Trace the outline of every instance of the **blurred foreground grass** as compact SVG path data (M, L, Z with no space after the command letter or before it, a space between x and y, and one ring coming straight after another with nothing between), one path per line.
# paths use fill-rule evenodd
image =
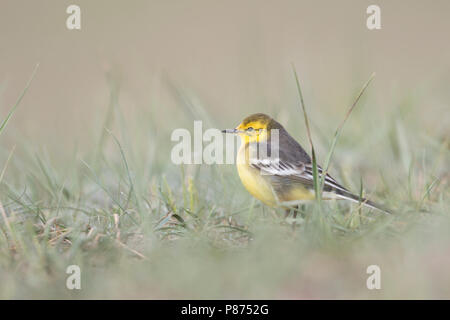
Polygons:
M1 186L0 255L0 298L337 298L450 298L450 257L449 144L448 137L430 137L421 132L419 114L407 105L409 117L394 114L388 115L389 121L373 124L366 110L355 112L345 126L330 172L357 193L360 187L359 177L370 198L395 209L396 215L387 216L343 202L326 204L323 219L319 218L313 205L303 206L304 218L298 218L295 234L283 219L283 212L267 208L251 198L240 184L233 165L176 166L170 163L170 134L173 127L156 122L154 115L156 107L134 118L125 115L118 103L119 89L111 79L110 106L103 122L99 123L93 138L95 147L88 152L79 153L74 145L73 155L56 155L21 141L13 148L0 149ZM191 127L193 119L201 119L210 126L218 126L212 115L175 89L183 109L170 120L179 127ZM319 149L325 150L332 139L321 128L335 129L339 121L324 117L318 122L312 114L313 134ZM82 274L82 289L70 291L66 287L66 267L73 264L80 265ZM381 266L382 290L368 290L366 268L374 264ZM380 155L377 168L367 165L365 158ZM302 116L299 110L287 112L303 126ZM278 116L283 120L283 111Z

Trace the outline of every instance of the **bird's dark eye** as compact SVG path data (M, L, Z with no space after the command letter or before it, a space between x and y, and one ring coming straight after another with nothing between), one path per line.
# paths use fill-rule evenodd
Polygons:
M248 126L247 131L252 131L255 129L253 127L249 127Z

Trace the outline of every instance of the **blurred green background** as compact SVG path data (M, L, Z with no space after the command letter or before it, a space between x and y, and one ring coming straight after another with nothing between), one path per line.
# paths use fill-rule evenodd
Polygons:
M446 41L450 28L449 1L380 1L382 30L366 29L366 9L373 1L104 1L76 1L81 8L81 30L66 29L68 1L2 1L0 6L0 121L4 119L25 86L36 64L40 65L28 91L0 137L0 200L5 213L0 218L0 298L450 298L449 150L450 42ZM374 71L376 76L351 116L336 147L330 173L357 194L362 182L368 196L395 209L399 214L388 218L349 205L333 203L326 207L324 220L314 218L301 220L295 234L282 220L282 212L263 207L242 188L233 165L176 166L170 163L171 132L178 127L192 129L194 120L204 120L204 127L232 128L250 113L265 112L276 118L309 150L307 138L292 69L294 63L299 75L320 163L324 161L334 132L363 84ZM72 263L82 266L82 291L71 291L65 288L65 268ZM382 290L366 289L366 268L375 263L382 269ZM306 216L314 216L314 206L306 206Z

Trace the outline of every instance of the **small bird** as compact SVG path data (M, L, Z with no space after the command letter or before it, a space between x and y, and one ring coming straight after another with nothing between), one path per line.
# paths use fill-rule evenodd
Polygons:
M296 140L286 131L282 125L267 115L260 113L247 116L235 129L228 129L221 131L225 133L238 134L241 139L241 146L238 152L236 161L238 173L242 183L249 193L270 207L281 207L286 209L288 214L290 209L296 207L301 203L315 199L312 161L310 157ZM335 199L344 199L359 203L386 213L391 213L379 205L351 193L328 174L325 175L322 197L324 200ZM320 178L323 170L318 166L318 171ZM297 212L294 211L294 218Z

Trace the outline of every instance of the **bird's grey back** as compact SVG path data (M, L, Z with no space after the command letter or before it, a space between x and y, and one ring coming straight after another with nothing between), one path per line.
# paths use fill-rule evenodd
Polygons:
M273 130L278 130L278 143L279 145L278 150L280 161L295 164L299 163L310 164L311 162L311 158L307 153L295 139L285 130L283 126L273 119L268 129L272 130L271 131L271 135L273 134ZM272 145L277 141L274 139L270 139L270 149L275 150L276 146Z

